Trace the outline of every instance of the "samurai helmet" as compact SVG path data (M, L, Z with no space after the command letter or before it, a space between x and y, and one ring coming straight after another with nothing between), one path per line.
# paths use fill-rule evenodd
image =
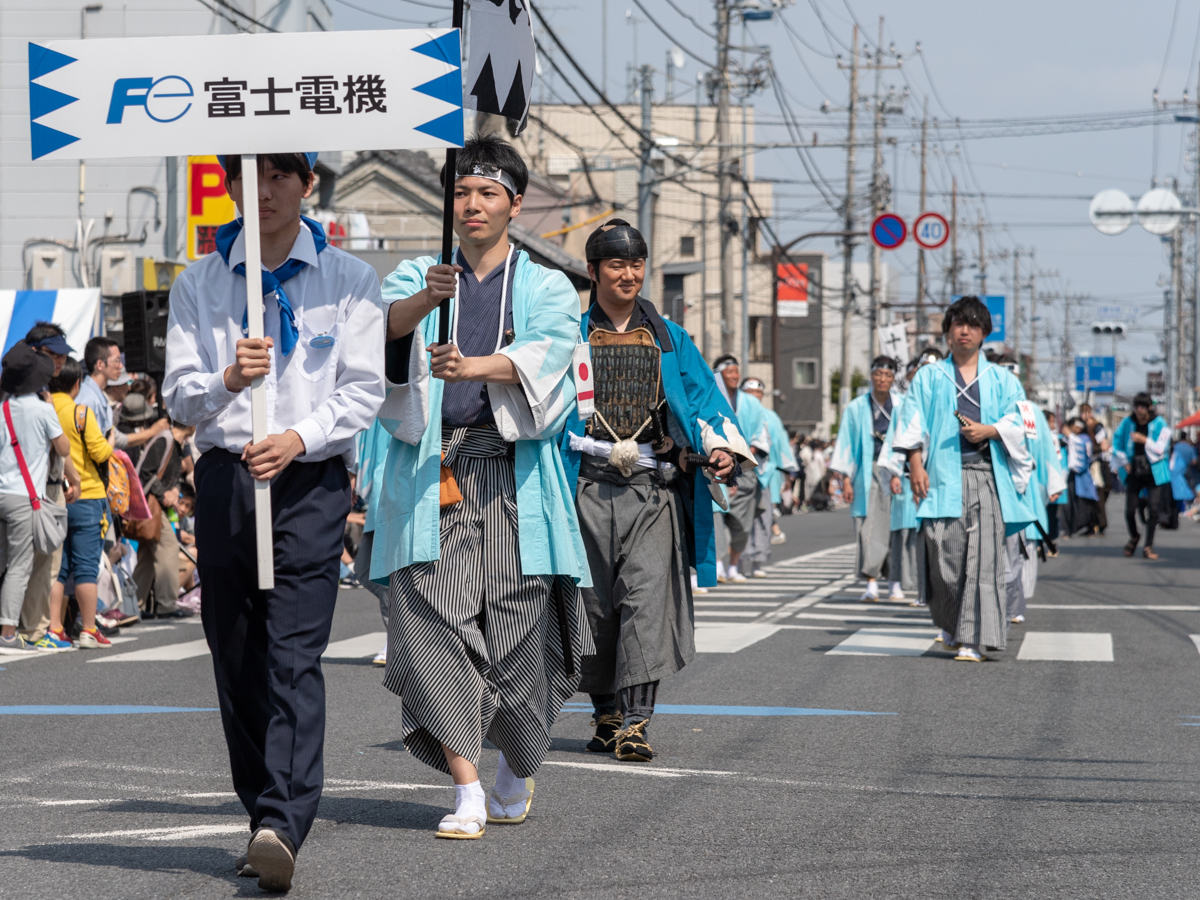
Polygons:
M601 226L589 236L586 245L585 254L587 262L596 262L606 259L623 259L634 260L647 258L649 253L645 239L639 231L623 219L612 219Z

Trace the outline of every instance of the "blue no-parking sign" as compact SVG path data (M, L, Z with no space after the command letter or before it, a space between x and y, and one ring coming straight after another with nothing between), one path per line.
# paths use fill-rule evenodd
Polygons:
M903 243L907 236L907 226L901 217L893 213L884 213L876 217L871 228L871 236L874 243L882 249L889 250L895 249Z

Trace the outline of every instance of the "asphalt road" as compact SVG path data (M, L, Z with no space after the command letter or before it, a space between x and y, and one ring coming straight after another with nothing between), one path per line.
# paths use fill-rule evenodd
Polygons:
M697 596L699 657L661 687L651 737L658 756L650 765L623 764L585 752L589 716L582 695L561 716L525 825L491 827L481 842L435 841L432 830L454 801L448 779L411 759L397 741L398 704L368 660L381 629L374 600L363 591L343 591L325 667L328 686L327 787L316 824L300 855L292 897L689 898L772 896L827 898L1084 898L1197 896L1200 825L1196 771L1200 708L1196 694L1200 633L1200 531L1186 520L1178 532L1160 532L1158 564L1120 556L1121 536L1063 542L1061 557L1045 565L1027 625L1013 628L1008 649L984 664L959 663L934 649L929 621L908 605L859 605L850 566L851 523L845 511L784 518L790 540L777 551L770 578ZM235 877L231 863L246 845L246 818L231 790L218 714L206 711L83 715L55 714L0 716L5 791L0 796L0 897L200 898L260 895L254 881ZM98 662L98 650L11 663L0 658L0 705L149 705L203 710L215 706L209 658L187 648L202 637L198 624L138 625L107 656L144 651L184 658ZM483 760L485 780L494 774L495 750Z

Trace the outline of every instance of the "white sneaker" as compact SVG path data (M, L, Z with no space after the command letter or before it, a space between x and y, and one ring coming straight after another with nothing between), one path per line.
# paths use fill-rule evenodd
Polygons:
M906 598L900 582L890 582L890 588L889 599L895 601L904 601Z
M1024 624L1026 620L1024 615L1020 614L1011 618L1011 623L1016 624Z
M867 602L877 602L879 598L878 589L878 583L874 580L869 580L860 601Z

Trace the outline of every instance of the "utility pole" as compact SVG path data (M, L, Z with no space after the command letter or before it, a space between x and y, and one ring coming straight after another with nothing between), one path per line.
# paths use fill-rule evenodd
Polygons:
M881 94L882 70L900 68L899 64L885 66L883 45L884 33L884 17L879 18L879 33L874 62L868 68L874 69L875 77L873 102L874 106L873 157L871 190L872 220L888 207L888 198L885 194L885 178L882 133L885 113L898 111L888 107ZM877 330L882 292L881 288L882 254L879 246L873 245L871 250L870 269L870 299L868 333L869 358L874 359L878 352Z
M987 260L985 248L984 221L982 214L979 214L977 226L979 247L979 261L980 283L979 294L981 297L987 293Z
M733 232L731 228L732 172L729 81L728 73L729 53L730 0L716 0L717 28L717 69L715 73L717 100L716 125L718 152L718 218L720 241L720 341L722 354L731 354L733 333L730 323L733 299L732 246Z
M1019 248L1014 248L1013 255L1013 317L1012 340L1014 353L1018 366L1018 374L1020 371L1020 332L1021 322L1019 292L1019 262L1020 252Z
M608 83L608 55L607 51L608 39L608 0L601 0L601 49L602 61L601 84L606 96L609 90Z
M1030 364L1027 382L1027 392L1034 396L1036 392L1036 384L1038 376L1038 357L1037 328L1038 318L1037 305L1038 297L1036 287L1037 270L1036 265L1036 251L1032 248L1028 253L1030 276L1029 286L1030 304Z
M1200 397L1197 393L1200 389L1200 216L1192 219L1194 230L1193 286L1192 305L1192 315L1193 337L1190 402L1193 409L1200 403ZM1197 113L1195 159L1196 206L1200 209L1200 75L1198 75L1196 94Z
M748 154L748 137L746 101L748 92L743 93L741 101L742 151L739 163L742 204L739 233L741 240L741 306L740 327L741 333L740 366L744 377L748 377L750 357L749 298L749 208ZM743 19L743 47L745 44L746 27Z
M844 251L842 325L840 355L841 372L838 409L840 416L851 399L851 377L849 369L849 335L851 310L854 298L853 283L853 261L854 239L851 234L855 231L854 196L856 128L856 116L858 96L858 63L859 59L858 28L855 24L851 43L850 84L848 115L847 170L844 205Z
M928 95L923 101L923 114L921 132L919 196L919 207L922 214L926 211L927 185L927 138L928 116ZM925 253L924 249L919 249L917 263L917 285L916 308L917 330L919 334L923 331L924 319L924 302L927 289L926 282Z
M707 280L708 257L707 246L707 194L702 192L701 197L700 242L701 246L701 346L705 360L710 360L708 334L708 314L707 305L708 301Z
M959 294L959 259L957 247L957 185L956 176L952 176L951 212L950 227L951 259L951 270L950 274L951 286L951 294Z
M653 277L652 260L654 255L653 232L653 193L654 171L651 158L653 149L652 136L652 114L653 70L651 66L645 64L641 69L641 130L646 136L641 143L641 160L638 199L638 228L645 240L650 256L645 262L646 295L652 302L656 301L658 292L654 290L655 282Z

